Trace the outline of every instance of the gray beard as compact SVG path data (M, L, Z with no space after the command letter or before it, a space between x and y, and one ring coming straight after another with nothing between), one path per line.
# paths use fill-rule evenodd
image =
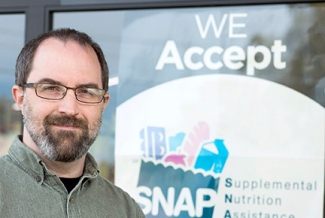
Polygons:
M97 137L98 135L102 120L101 116L95 123L93 128L89 130L87 121L85 120L78 119L73 116L61 115L49 115L45 117L43 122L41 125L36 122L37 118L32 115L32 110L26 105L28 109L24 111L28 111L23 118L23 121L27 130L27 131L32 139L38 147L43 155L50 160L62 162L72 162L79 159L85 155ZM54 130L52 125L59 125L71 125L76 126L81 129L81 134L80 132L64 130ZM44 127L44 130L41 128Z

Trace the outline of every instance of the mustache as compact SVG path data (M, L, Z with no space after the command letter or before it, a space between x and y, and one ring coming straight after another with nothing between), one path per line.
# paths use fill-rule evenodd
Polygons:
M44 126L54 125L71 126L86 129L88 128L88 124L86 120L76 118L75 116L61 115L49 115L44 118Z

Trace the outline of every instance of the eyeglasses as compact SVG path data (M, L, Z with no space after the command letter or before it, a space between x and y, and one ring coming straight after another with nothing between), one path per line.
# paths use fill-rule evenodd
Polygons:
M94 88L82 87L74 88L68 87L61 85L56 84L36 83L28 83L23 85L23 87L31 88L35 88L35 92L37 96L44 99L53 100L60 100L64 98L66 94L68 89L70 89L74 90L75 96L77 100L83 103L88 103L93 104L100 103L104 98L106 91L102 89Z

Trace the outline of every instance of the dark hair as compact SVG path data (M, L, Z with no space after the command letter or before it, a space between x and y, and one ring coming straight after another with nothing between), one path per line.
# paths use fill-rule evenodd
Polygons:
M109 73L108 66L105 59L103 52L99 45L91 39L92 38L85 33L76 30L68 28L63 28L54 30L41 34L27 43L23 48L20 53L18 57L16 62L15 79L15 84L21 86L25 84L31 70L35 53L40 44L47 39L51 38L55 38L60 40L66 42L70 40L79 44L85 46L89 45L94 50L96 54L101 67L101 77L102 81L103 89L107 91L108 89L108 81Z

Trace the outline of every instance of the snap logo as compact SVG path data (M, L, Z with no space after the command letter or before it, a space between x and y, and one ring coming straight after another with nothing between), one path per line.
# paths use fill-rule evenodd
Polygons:
M143 153L143 157L141 162L139 178L136 190L136 194L135 198L142 208L147 217L212 217L216 202L218 191L220 176L226 163L229 154L223 139L220 139L210 136L210 130L207 122L199 122L189 133L181 132L170 134L168 129L163 127L149 126L144 128L140 131L141 145L141 149Z

